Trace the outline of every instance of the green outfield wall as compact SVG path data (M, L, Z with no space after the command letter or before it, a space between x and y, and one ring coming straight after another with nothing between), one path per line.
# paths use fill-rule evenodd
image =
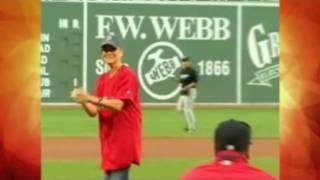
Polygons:
M70 103L70 91L75 87L83 87L89 91L94 92L96 77L108 70L100 58L100 43L107 31L118 35L125 51L124 61L136 71L140 81L142 98L144 103L168 103L176 101L179 89L171 76L176 76L179 71L180 65L179 59L184 56L190 56L199 75L198 94L197 103L233 103L237 104L252 103L278 103L279 99L279 29L278 16L279 6L278 2L252 1L123 1L106 1L79 1L42 1L41 67L41 98L43 103Z

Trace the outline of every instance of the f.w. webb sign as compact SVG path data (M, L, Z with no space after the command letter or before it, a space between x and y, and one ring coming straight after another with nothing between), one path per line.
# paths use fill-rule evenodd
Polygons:
M94 78L91 74L100 75L105 68L102 61L99 57L97 51L99 43L107 32L112 32L118 35L122 41L125 52L124 61L136 70L142 87L142 96L144 102L174 102L179 90L177 83L172 77L177 75L181 66L180 59L184 56L190 56L193 60L193 66L198 72L200 77L198 102L236 102L239 97L238 89L240 88L238 81L239 71L237 67L242 57L239 57L239 51L248 51L248 46L238 42L241 39L247 42L246 38L249 32L245 32L239 31L240 24L238 22L238 8L235 6L197 6L197 12L194 6L186 5L178 5L124 4L98 4L89 6L88 11L88 65L89 86L94 87ZM243 86L249 86L249 78L240 85ZM251 65L258 60L254 60L246 59ZM258 47L257 52L259 58L262 50ZM251 74L251 79L254 79L254 72L246 72ZM258 35L258 33L251 33L253 35ZM253 58L256 55L251 52ZM240 38L238 36L244 36Z

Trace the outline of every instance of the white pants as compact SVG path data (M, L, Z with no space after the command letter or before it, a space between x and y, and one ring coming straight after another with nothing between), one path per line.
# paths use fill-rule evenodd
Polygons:
M196 119L193 110L193 104L197 96L197 92L196 88L191 88L188 95L180 95L177 104L177 110L179 111L183 111L185 120L188 128L190 130L195 130L196 128Z

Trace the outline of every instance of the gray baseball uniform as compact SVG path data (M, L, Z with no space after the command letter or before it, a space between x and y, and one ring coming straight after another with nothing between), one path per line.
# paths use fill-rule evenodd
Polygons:
M195 130L196 128L196 118L194 114L193 107L193 103L195 100L197 96L197 91L196 87L198 80L198 76L196 71L191 67L186 67L181 70L181 71L179 75L179 81L181 86L181 90L179 98L177 104L177 108L178 112L183 110L184 116L187 126L187 130L191 132Z

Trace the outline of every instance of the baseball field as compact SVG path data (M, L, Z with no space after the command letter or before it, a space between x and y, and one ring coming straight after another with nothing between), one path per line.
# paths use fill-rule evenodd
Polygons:
M133 166L131 170L131 179L136 180L173 180L177 179L186 171L196 165L213 161L213 150L212 137L214 129L219 122L230 118L234 118L248 122L253 128L253 143L251 149L251 163L265 170L278 177L279 167L278 157L279 129L279 116L278 107L258 107L254 108L234 107L218 107L216 108L206 108L196 109L195 112L198 120L197 131L193 133L187 133L183 131L184 123L181 115L173 109L144 109L143 130L144 134L143 147L143 160L141 166ZM97 122L96 118L90 118L78 107L69 108L47 107L42 107L42 179L47 180L102 180L103 175L99 167L100 166L99 145L97 135Z

